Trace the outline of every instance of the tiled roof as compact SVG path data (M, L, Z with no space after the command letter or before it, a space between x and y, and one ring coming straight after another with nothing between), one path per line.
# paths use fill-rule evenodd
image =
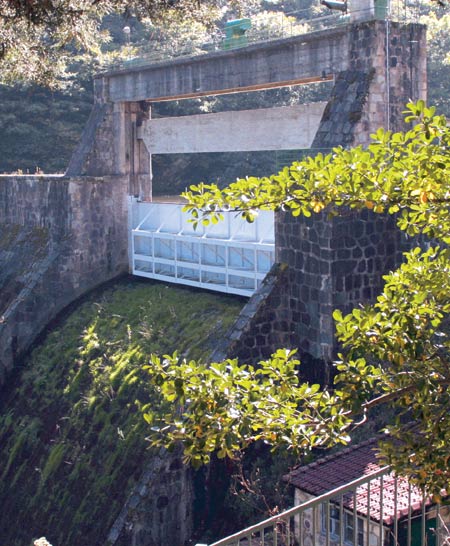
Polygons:
M296 468L284 477L284 480L301 490L314 496L319 496L359 478L377 471L382 467L377 460L377 440L375 438L325 457L305 466ZM393 474L387 474L370 482L370 507L368 506L367 483L358 487L356 493L356 503L357 511L360 515L367 516L376 521L380 521L381 516L385 524L389 525L393 523L395 517L399 519L408 514L409 492L409 485L407 480L401 477L397 479L397 491L395 491L395 478ZM422 501L422 493L416 488L411 486L411 512L420 509ZM354 506L354 497L352 493L344 495L343 502L345 507L352 510ZM382 517L380 513L381 504L383 509Z

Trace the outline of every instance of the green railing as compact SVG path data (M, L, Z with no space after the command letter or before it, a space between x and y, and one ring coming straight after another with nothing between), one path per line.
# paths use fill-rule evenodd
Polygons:
M384 467L374 472L324 494L306 501L282 513L216 542L209 546L408 546L443 546L448 544L448 523L450 519L450 510L446 507L431 504L428 499L424 498L420 491L403 478L398 478L391 473L389 467Z

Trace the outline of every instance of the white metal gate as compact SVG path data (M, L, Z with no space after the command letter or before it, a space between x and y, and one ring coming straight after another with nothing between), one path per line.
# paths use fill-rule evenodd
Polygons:
M231 212L224 213L224 220L214 225L193 227L188 214L182 211L183 205L174 203L150 203L133 200L130 207L131 233L131 269L133 274L149 278L204 288L221 292L250 296L256 290L274 262L274 216L272 212L261 211L255 222L249 224Z

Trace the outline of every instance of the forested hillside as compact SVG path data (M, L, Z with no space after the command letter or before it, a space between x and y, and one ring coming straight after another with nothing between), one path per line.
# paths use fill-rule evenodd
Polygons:
M111 36L111 41L106 45L101 57L86 64L78 61L74 64L72 81L68 81L66 90L52 92L42 88L0 87L0 172L20 171L33 173L38 169L48 172L64 172L89 114L92 102L92 77L105 63L122 58L131 58L140 54L144 45L147 52L174 50L187 44L194 50L206 41L213 39L226 20L238 16L253 16L254 25L261 34L279 32L282 12L290 14L283 24L299 24L303 17L311 17L325 11L318 0L297 0L274 2L255 1L248 3L247 11L239 13L226 12L213 30L201 24L187 25L180 21L174 21L162 28L153 26L152 21L110 17L103 21ZM229 181L244 175L263 175L273 171L277 165L275 154L203 154L199 156L154 156L155 194L174 193L182 190L189 184L203 180ZM450 58L450 15L430 0L419 0L410 16L429 25L429 103L438 106L440 112L450 116ZM326 86L311 88L292 88L254 93L159 104L154 107L154 115L178 115L193 113L220 111L230 107L242 109L287 104L302 100L323 98L329 90ZM122 29L127 26L131 29L128 35Z

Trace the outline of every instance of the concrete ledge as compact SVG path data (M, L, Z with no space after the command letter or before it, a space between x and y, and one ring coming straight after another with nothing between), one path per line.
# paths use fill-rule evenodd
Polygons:
M191 97L222 93L227 90L233 92L291 84L296 81L321 81L323 74L328 75L346 69L350 63L349 52L349 25L285 39L266 42L231 51L223 51L146 66L139 66L124 70L107 72L98 76L109 90L109 99L114 102L156 100L165 100L183 97Z
M320 123L326 105L325 101L313 103L282 107L245 110L186 116L151 119L144 122L140 135L147 147L153 154L250 151L279 150L281 141L285 150L310 148Z

